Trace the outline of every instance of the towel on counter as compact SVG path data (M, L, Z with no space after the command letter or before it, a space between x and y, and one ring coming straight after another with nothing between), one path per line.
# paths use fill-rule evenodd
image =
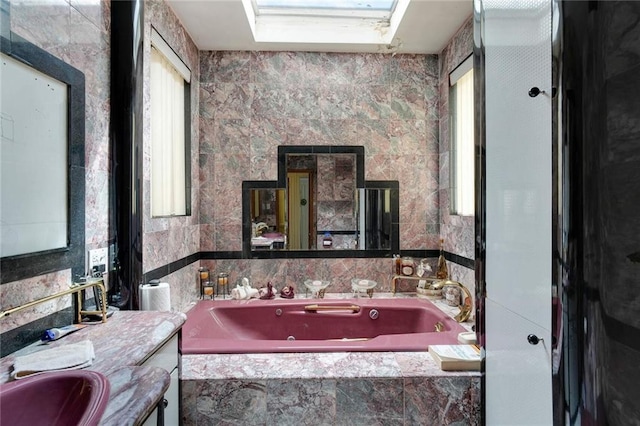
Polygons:
M59 346L26 355L16 357L14 361L14 369L11 376L15 379L21 379L36 374L50 371L79 369L90 366L95 356L93 345L91 341L87 340L78 343Z

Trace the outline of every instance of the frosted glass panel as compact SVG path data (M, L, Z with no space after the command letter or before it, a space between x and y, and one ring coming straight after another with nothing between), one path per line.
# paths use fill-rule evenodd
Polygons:
M551 83L551 9L549 0L488 0L482 2L485 14L484 39L485 48L486 130L486 223L487 251L486 284L489 297L506 307L512 307L522 316L550 330L552 213L551 208L552 194ZM528 93L533 86L546 92L532 98Z
M487 299L485 303L486 397L485 410L487 425L552 425L550 338L551 317L552 201L551 69L551 0L483 0L483 27L485 96L486 268L485 277ZM535 345L530 344L526 338L531 333L545 340ZM528 94L534 86L545 92L532 97Z

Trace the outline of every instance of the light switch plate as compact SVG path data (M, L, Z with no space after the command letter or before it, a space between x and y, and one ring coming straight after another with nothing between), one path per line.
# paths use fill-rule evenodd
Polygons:
M89 260L88 271L92 271L94 266L99 265L104 265L105 267L108 263L108 248L103 248L95 249L89 251Z

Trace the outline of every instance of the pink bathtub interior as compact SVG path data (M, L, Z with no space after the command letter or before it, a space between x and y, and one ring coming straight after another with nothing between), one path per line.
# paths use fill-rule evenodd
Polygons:
M241 301L229 300L221 301L201 300L187 314L187 319L182 329L181 354L235 353L312 352L389 351L426 351L430 344L457 344L457 334L466 330L428 301L423 299L400 298L396 299L293 299L257 300ZM318 310L304 310L307 305L319 305ZM436 323L441 323L441 331L436 331ZM322 310L327 306L340 309ZM356 305L357 309L347 309L352 305Z

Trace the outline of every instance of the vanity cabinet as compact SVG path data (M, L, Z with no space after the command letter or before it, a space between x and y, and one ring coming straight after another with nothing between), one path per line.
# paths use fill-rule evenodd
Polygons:
M164 410L164 425L170 426L179 424L179 407L180 403L179 398L178 349L178 334L175 334L162 346L141 365L146 366L151 366L163 368L170 373L171 379L169 387L164 396L166 403ZM145 426L156 426L158 418L158 408L156 407L143 424Z

